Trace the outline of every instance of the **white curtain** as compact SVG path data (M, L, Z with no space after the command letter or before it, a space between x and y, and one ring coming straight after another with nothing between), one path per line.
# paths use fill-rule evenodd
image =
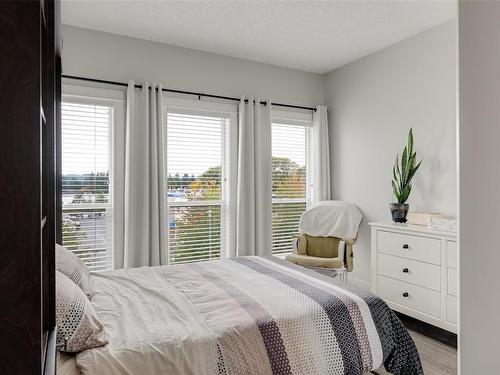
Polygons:
M243 98L239 105L238 152L237 189L236 228L236 249L230 251L230 255L242 256L247 255L272 255L272 175L271 113L270 104L264 105L260 103L260 99L249 98L246 103Z
M314 114L313 123L313 188L312 201L315 202L331 199L330 159L327 111L327 106L318 106Z
M123 252L116 248L115 261L115 268L149 266L167 264L168 255L167 250L166 216L167 211L164 184L164 147L162 97L162 89L161 85L145 83L141 89L134 89L134 82L130 80L127 91L125 166L124 222L124 243Z

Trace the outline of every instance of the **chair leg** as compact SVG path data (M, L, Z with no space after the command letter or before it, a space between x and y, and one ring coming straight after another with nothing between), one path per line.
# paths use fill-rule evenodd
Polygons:
M339 274L340 280L342 283L346 283L347 281L348 273L346 268L344 268Z

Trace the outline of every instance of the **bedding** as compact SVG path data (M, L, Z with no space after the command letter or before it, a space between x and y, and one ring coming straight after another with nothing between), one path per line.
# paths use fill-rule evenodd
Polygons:
M65 275L56 270L56 318L57 332L56 343L61 351L70 352L78 352L107 344L107 340L102 326L91 303L81 289L71 280Z
M60 272L66 276L82 289L88 298L91 299L93 290L92 289L92 285L90 279L90 273L89 269L79 257L64 247L56 243L56 270Z
M76 365L75 359L76 355L62 352L57 352L57 369L56 374L63 375L81 375L81 374Z
M109 337L109 345L84 351L76 355L76 363L82 374L238 374L344 374L355 375L378 368L383 364L390 373L410 375L423 373L418 353L406 329L384 302L375 295L347 286L340 286L332 279L302 268L277 258L240 257L200 263L159 267L147 267L94 274L95 291L92 303Z

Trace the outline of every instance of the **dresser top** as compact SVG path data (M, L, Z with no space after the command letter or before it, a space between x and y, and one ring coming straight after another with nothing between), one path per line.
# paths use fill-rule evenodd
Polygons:
M372 222L368 224L372 227L375 227L395 231L404 232L425 234L443 237L456 238L458 233L453 232L438 230L433 229L426 226L410 224L399 223L389 222Z

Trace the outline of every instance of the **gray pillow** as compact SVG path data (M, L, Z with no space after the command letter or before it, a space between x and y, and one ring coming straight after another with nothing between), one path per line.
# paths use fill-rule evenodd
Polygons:
M85 295L81 289L66 276L60 272L56 270L56 311L57 337L57 344L60 351L71 352L79 352L84 350L102 346L107 344L108 342L103 326L99 320L95 311L90 301Z
M65 275L83 290L89 299L91 299L93 292L92 284L90 278L90 272L88 268L80 258L66 248L56 243L56 269Z

